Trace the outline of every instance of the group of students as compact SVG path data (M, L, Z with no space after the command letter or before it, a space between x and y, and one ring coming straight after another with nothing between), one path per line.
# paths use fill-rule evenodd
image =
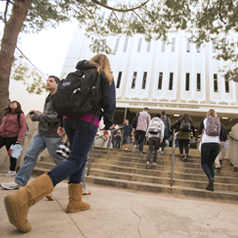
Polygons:
M70 213L89 209L90 205L82 201L82 194L83 188L82 175L85 170L88 154L91 147L98 128L100 119L103 117L105 126L103 134L106 139L110 136L110 128L112 125L112 119L115 112L116 106L115 85L109 60L104 54L95 55L90 61L80 61L77 65L77 70L94 69L96 73L100 74L101 81L102 95L100 103L92 108L90 112L81 117L64 116L63 120L59 120L57 113L55 113L52 107L52 99L57 89L58 78L51 75L47 81L47 88L51 91L46 99L43 114L39 114L34 111L30 117L32 121L39 121L39 129L35 134L31 144L26 153L24 163L19 171L11 189L19 189L5 196L4 201L5 207L10 223L23 232L27 232L31 230L31 226L27 218L30 207L32 206L51 193L56 185L65 178L69 178L68 186L69 200L65 212ZM163 152L163 143L166 133L170 134L170 128L171 122L164 112L151 119L147 107L139 114L134 136L133 129L129 129L129 135L125 134L125 127L129 125L129 121L127 119L124 128L124 132L123 145L128 145L131 134L134 141L134 151L139 144L139 154L143 153L144 138L147 137L149 145L149 150L147 154L147 162L149 162L153 149L155 150L153 163L155 164L158 151ZM213 191L214 175L213 163L219 151L219 143L227 136L220 123L219 135L208 135L206 131L208 117L217 118L216 112L212 109L208 111L207 116L200 124L198 131L202 135L201 158L202 167L209 180L207 190ZM18 102L12 101L6 110L6 114L2 122L0 129L0 147L6 145L7 150L13 143L21 143L26 129L26 119ZM44 148L47 148L53 161L57 164L53 169L36 178L33 182L27 184L38 156ZM71 152L67 160L60 159L55 152L58 147L62 137L66 132L71 146ZM184 133L179 128L178 138L184 141L179 144L185 146L186 155L188 154L185 134L190 135L189 131ZM10 158L10 169L7 175L12 175L16 173L15 169L16 163L16 159ZM183 122L187 120L192 124L191 118L184 115L176 124L180 127ZM17 114L21 114L19 122ZM162 148L158 148L162 142ZM7 186L1 183L1 187ZM10 122L12 127L7 126ZM157 131L154 125L158 126ZM4 128L8 128L8 133ZM92 124L92 117L94 120Z
M139 153L142 154L144 141L144 137L146 137L148 142L149 147L146 158L146 168L149 168L150 160L153 150L154 152L152 165L155 167L158 155L158 152L163 153L165 141L172 137L171 134L171 120L166 116L164 110L162 114L158 114L151 120L148 113L149 109L145 108L138 116L138 122L144 125L143 130L139 130L143 127L137 125L135 131L133 129L128 120L125 121L124 128L124 135L123 142L127 145L126 149L127 149L130 141L130 136L134 142L132 151L134 151L139 143ZM220 143L226 141L227 137L227 133L218 116L214 109L209 109L205 118L201 120L198 130L198 133L202 136L200 137L201 143L201 166L209 181L208 186L205 188L210 191L214 191L214 169L213 164L220 151ZM179 144L180 158L187 162L189 155L189 145L191 138L191 131L194 138L195 138L195 130L192 118L187 114L185 114L179 118L172 127L177 130L177 137ZM183 153L183 148L185 151L185 156Z

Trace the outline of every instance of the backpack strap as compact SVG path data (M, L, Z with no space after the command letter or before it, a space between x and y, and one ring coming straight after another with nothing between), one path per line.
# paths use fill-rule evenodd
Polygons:
M20 120L21 112L18 112L17 115L17 119L19 124L19 128L21 125L20 124Z

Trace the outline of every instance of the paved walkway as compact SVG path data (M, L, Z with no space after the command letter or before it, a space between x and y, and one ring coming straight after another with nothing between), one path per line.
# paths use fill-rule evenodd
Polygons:
M3 202L4 196L12 191L0 189L0 238L6 238L14 237L35 238L101 238L153 238L157 237L166 238L195 238L206 237L213 238L238 237L238 202L221 202L189 198L179 198L158 194L152 194L104 187L93 185L88 185L87 189L91 191L93 195L83 196L83 200L91 205L91 210L70 214L65 213L64 209L68 203L67 182L62 182L56 186L53 195L56 200L50 201L44 199L31 208L28 218L32 226L32 231L25 233L20 232L8 222ZM9 182L14 181L12 177L5 177L2 172L0 175L0 182Z

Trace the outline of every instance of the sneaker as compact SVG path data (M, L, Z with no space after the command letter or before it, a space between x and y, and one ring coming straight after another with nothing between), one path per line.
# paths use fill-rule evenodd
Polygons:
M143 155L143 152L139 151L139 154L142 155Z
M146 168L149 169L149 161L147 161L146 164Z
M15 189L19 189L19 188L24 186L19 184L18 184L15 182L12 182L8 183L1 183L0 186L4 189L11 190Z
M129 149L125 148L126 151Z
M135 152L137 147L137 145L134 145L132 149L132 152Z
M153 166L156 166L157 165L156 162L153 162Z
M16 171L13 171L9 170L7 174L3 175L6 176L12 176L16 175Z

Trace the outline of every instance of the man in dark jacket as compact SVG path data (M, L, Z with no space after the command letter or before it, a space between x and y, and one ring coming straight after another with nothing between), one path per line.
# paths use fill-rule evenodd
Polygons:
M60 80L55 76L49 76L47 83L47 88L50 92L45 101L43 114L39 114L34 111L30 112L30 117L32 121L39 121L38 131L34 135L31 143L26 152L23 164L18 172L14 182L6 183L1 183L1 187L5 189L17 189L23 186L25 186L30 178L31 173L33 170L39 155L46 147L52 160L55 164L59 164L66 160L55 153L59 146L62 139L57 133L57 130L59 126L60 122L57 117L57 113L53 110L52 105L52 100L55 93L56 93L58 84Z

